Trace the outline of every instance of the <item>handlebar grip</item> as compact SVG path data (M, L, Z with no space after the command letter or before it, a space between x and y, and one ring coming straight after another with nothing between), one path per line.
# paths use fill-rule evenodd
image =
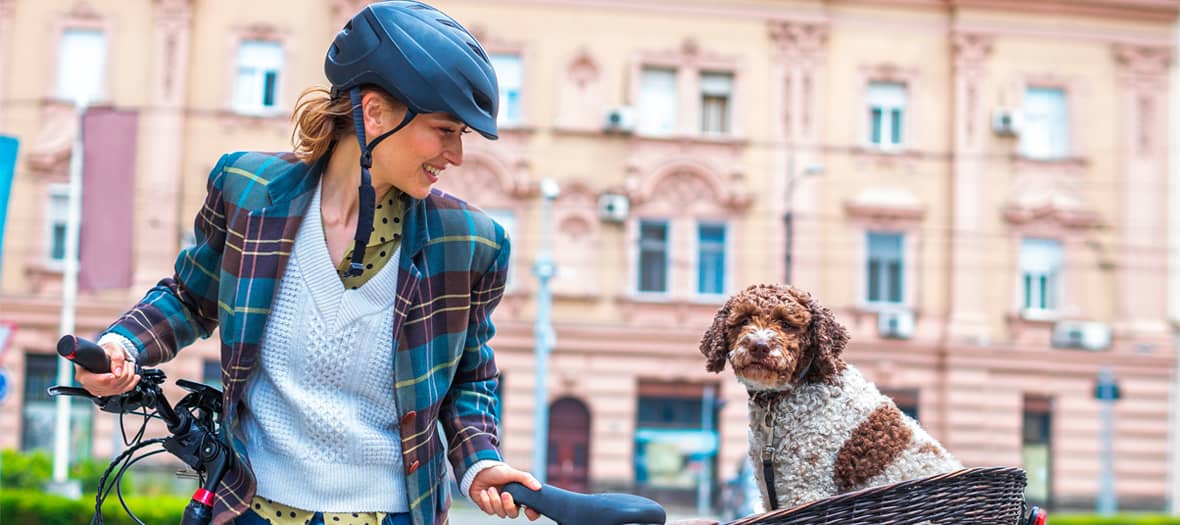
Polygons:
M110 360L105 351L100 346L93 342L73 335L65 335L57 342L57 351L59 355L81 366L92 373L110 373Z
M534 491L520 483L516 482L512 482L503 486L503 491L511 494L515 503L519 505L524 505L536 509L536 505L541 499L540 491Z

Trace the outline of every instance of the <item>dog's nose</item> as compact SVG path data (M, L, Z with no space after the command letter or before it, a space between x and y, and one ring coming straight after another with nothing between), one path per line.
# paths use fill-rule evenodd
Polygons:
M763 359L769 354L770 348L768 344L764 342L755 342L750 345L749 350L752 356L758 359Z

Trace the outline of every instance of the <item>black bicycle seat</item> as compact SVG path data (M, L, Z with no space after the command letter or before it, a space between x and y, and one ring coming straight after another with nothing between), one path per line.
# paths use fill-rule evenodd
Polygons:
M646 498L629 494L608 493L596 494L583 494L572 492L545 484L540 491L534 491L518 483L511 483L505 486L504 490L512 495L516 503L527 506L548 517L559 525L623 525L627 524L648 525L664 525L666 520L665 510L656 502Z

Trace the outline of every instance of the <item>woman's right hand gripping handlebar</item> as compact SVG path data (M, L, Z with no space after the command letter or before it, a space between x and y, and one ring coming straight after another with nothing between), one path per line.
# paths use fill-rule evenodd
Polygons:
M106 342L100 346L76 337L70 337L59 341L59 353L75 362L75 378L80 385L92 395L103 397L121 394L131 390L138 384L140 377L136 372L135 360L116 342ZM105 368L110 371L92 371L80 365L79 362L105 361L101 358L84 360L66 354L71 351L66 346L73 346L74 351L82 350L89 351L92 356L95 349L102 349L107 361L97 366L92 365L88 368L99 370Z

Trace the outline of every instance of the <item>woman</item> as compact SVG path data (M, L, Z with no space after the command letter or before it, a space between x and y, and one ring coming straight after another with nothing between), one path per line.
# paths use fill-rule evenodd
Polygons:
M498 374L489 340L495 332L489 316L503 294L510 245L502 227L462 201L430 190L446 168L463 162L462 136L469 128L495 140L498 90L493 68L479 43L454 20L426 4L405 0L369 4L348 23L329 48L324 68L332 90L307 90L296 105L295 152L225 154L211 172L206 201L195 221L196 244L179 254L174 277L164 279L106 331L98 341L111 358L112 374L91 374L77 367L76 378L92 394L109 395L130 390L138 381L133 364L157 365L197 339L220 329L225 436L240 458L216 492L213 524L359 523L428 525L445 522L450 503L447 458L464 492L486 513L516 518L518 510L502 486L514 481L539 490L533 476L504 464L498 449L495 390ZM436 431L441 421L447 441Z

